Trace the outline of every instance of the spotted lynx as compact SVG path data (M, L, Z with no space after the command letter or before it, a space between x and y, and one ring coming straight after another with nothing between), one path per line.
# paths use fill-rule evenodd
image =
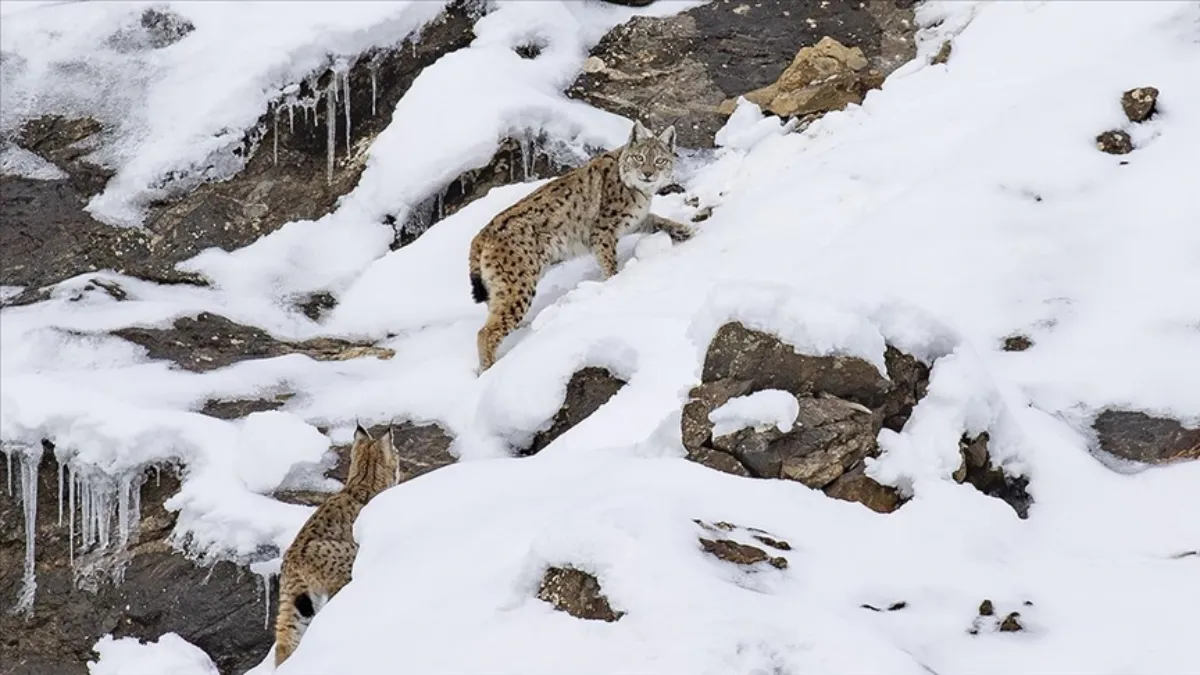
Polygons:
M280 665L292 654L316 613L349 581L357 547L353 537L353 525L361 510L374 496L396 484L399 459L393 444L390 430L375 440L360 425L355 432L348 478L342 490L328 498L308 519L282 558L279 605L276 622L276 666Z
M626 145L602 155L538 189L491 220L472 240L469 256L469 271L474 301L487 303L489 315L477 338L480 372L494 365L498 345L517 327L529 309L539 280L551 264L591 252L596 257L605 279L617 274L617 242L621 235L639 231L663 231L678 243L693 236L690 226L649 213L652 197L671 180L674 166L675 130L672 125L656 136L637 120Z

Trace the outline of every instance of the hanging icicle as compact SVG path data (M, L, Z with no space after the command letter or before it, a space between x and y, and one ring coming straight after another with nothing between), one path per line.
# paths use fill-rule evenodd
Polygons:
M25 537L25 555L22 585L13 613L28 613L32 608L37 589L35 560L38 484L38 470L43 452L43 446L39 444L10 449L7 453L10 457L13 452L19 452L21 495L23 508Z
M351 111L350 88L350 74L348 68L344 74L343 86L344 92L344 98L343 103L345 119L346 133L345 131L347 156L351 154Z
M327 186L332 184L335 156L336 134L336 75L326 91L326 115L327 137Z

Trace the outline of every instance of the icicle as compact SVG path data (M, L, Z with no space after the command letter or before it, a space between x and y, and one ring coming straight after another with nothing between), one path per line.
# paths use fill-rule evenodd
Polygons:
M36 520L38 481L38 469L43 453L43 447L39 444L23 448L19 459L21 474L21 490L25 523L25 553L23 582L14 611L16 613L27 612L32 609L37 587L35 562Z
M161 487L161 473L159 465L154 465L154 469L156 481L156 487Z
M520 140L520 148L524 181L527 182L531 180L530 169L530 162L532 151L532 141L527 135Z
M280 113L278 104L275 109L273 123L273 164L278 165L278 145L279 123L279 119Z
M64 465L60 460L58 463L58 515L57 524L61 527L63 518L64 476Z
M270 560L252 563L249 567L251 572L257 574L262 581L264 590L264 628L269 628L271 617L271 578L280 574L281 562L280 557Z
M344 98L343 103L346 127L346 147L348 157L351 151L351 111L350 88L350 82L349 69L344 74L343 86L344 92Z
M444 215L444 191L439 191L436 196L436 220L439 221L443 219Z
M74 467L72 466L68 467L69 472L68 501L69 541L69 560L73 567L73 560L75 540L75 514L77 477Z
M375 116L376 112L377 84L377 68L373 67L370 70L371 89L372 95L371 104L372 102L371 111L372 116Z
M293 101L288 101L287 106L288 113L289 119L289 134L294 134L294 111L295 105Z
M336 76L328 89L326 91L326 114L327 136L327 184L331 186L333 174L335 156L336 134Z
M13 497L13 479L12 456L12 451L6 451L7 465L8 496Z

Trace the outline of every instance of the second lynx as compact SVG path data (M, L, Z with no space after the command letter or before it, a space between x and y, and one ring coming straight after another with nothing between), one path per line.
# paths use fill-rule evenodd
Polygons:
M664 231L676 242L692 237L691 227L650 213L648 208L655 193L670 182L674 166L675 130L672 125L656 136L637 120L626 146L606 153L538 189L491 220L472 240L469 256L470 278L474 300L488 303L488 319L476 338L481 372L493 365L500 342L518 326L530 307L539 280L549 265L590 252L595 256L606 279L617 273L617 243L620 236L637 231Z

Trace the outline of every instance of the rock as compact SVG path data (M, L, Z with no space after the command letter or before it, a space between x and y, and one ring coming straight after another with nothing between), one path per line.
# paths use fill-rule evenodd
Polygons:
M931 59L930 63L933 65L938 65L945 64L949 59L952 53L952 43L949 39L943 42L938 51Z
M589 573L569 567L550 567L545 572L537 594L538 598L550 604L556 609L579 619L613 622L619 620L625 613L613 610L604 594L597 579Z
M90 161L86 157L96 149L103 128L100 122L90 117L78 118L69 118L58 115L47 115L24 122L15 139L17 145L42 157L69 175L68 180L84 199L101 191L114 172Z
M689 400L683 407L681 421L681 434L683 445L690 450L697 449L710 443L713 424L709 419L711 412L725 404L729 399L749 393L752 385L751 380L738 380L728 378L707 382L692 389L689 395Z
M868 68L867 59L858 47L849 48L832 38L825 36L814 46L802 48L776 82L764 87L745 93L744 97L767 112L785 118L819 114L845 108L848 104L860 104L868 90L879 87L883 81L883 74ZM718 107L722 114L731 115L737 104L737 98L729 98Z
M994 606L991 600L985 598L980 605L978 612L979 616L990 616L994 615Z
M752 477L751 473L743 464L730 454L706 447L702 447L694 450L689 450L687 458L692 461L719 471L745 477Z
M1023 625L1019 622L1020 613L1015 611L1008 614L1001 622L998 630L1001 632L1015 632L1024 630Z
M1008 352L1018 352L1025 351L1032 347L1034 343L1028 336L1018 334L1007 337L1003 340L1002 350Z
M364 54L349 72L353 154L346 158L344 103L339 103L334 122L338 149L332 180L326 178L327 141L324 106L317 107L317 124L304 123L301 113L292 127L286 110L265 113L247 133L244 146L231 152L247 161L243 170L227 181L200 184L188 190L198 177L180 179L158 202L151 204L143 228L115 228L97 222L81 210L88 197L103 187L110 173L88 166L81 154L96 133L95 125L84 120L42 119L27 124L17 143L59 165L70 178L50 181L36 181L9 176L0 177L0 205L5 215L0 242L6 253L0 267L0 285L26 286L27 291L9 305L38 301L38 288L82 274L107 269L162 283L205 283L201 277L176 270L175 265L212 246L235 251L293 220L317 219L330 211L338 198L357 185L369 143L390 121L390 112L420 72L448 52L467 46L474 38L471 27L478 11L475 0L454 0L439 19L393 49ZM149 34L169 36L183 29L164 18L170 12L155 10L159 14L146 14ZM327 69L313 74L317 89L308 81L300 83L300 96L308 98L321 93L330 80ZM78 135L88 133L81 145Z
M297 305L301 312L314 321L319 321L325 313L334 309L337 305L337 298L330 293L325 291L310 294L298 302Z
M783 389L800 397L809 396L819 392L846 399L872 408L885 403L893 385L871 364L861 358L842 356L815 356L799 353L774 335L749 329L732 321L719 329L708 347L702 374L702 382L711 382L723 379L752 380L755 391L768 388Z
M902 430L918 401L925 396L930 376L931 368L914 357L889 345L885 350L885 364L891 384L891 388L882 405L881 414L883 419L882 426L897 432Z
M1119 130L1111 130L1099 134L1096 138L1097 148L1103 152L1116 155L1123 155L1132 152L1134 148L1131 137L1126 132Z
M793 549L788 542L776 539L760 534L754 534L753 538L762 543L772 548L783 551L789 551Z
M1098 415L1093 425L1101 451L1124 460L1152 464L1164 464L1179 461L1200 459L1200 428L1188 428L1174 420L1152 416L1139 412L1115 410L1105 410Z
M209 399L200 410L200 413L221 419L239 419L256 412L274 411L282 408L294 395L290 393L282 393L271 398L251 399Z
M118 52L127 52L150 49L160 49L175 43L184 38L194 30L194 26L189 20L167 9L150 7L143 11L137 25L121 29L109 37L108 45Z
M168 471L161 472L161 483L150 473L141 490L142 520L133 544L123 556L90 554L85 558L76 553L74 569L69 560L67 523L58 524L58 474L52 451L44 453L39 469L36 560L38 588L29 618L8 612L21 582L24 539L22 507L17 499L0 496L0 661L6 675L87 675L92 644L103 634L152 640L167 632L175 632L208 653L222 673L243 673L263 659L274 639L264 623L263 591L258 577L229 562L201 568L168 547L164 540L174 525L175 515L163 509L163 502L178 491L178 479ZM109 570L115 562L124 561L123 583L113 585L110 573L83 574L85 590L76 587L75 576L91 562Z
M1154 87L1139 87L1124 92L1121 99L1121 105L1126 116L1132 123L1141 123L1150 118L1155 113L1159 90Z
M823 37L861 49L870 69L878 71L880 79L911 58L915 51L912 38L914 29L912 8L885 0L871 0L861 3L835 3L812 0L762 0L754 3L712 2L668 17L637 17L609 32L592 51L584 70L567 93L607 111L646 122L656 129L675 122L679 145L688 148L712 148L715 133L727 119L719 108L723 101L775 83L801 47L815 44Z
M892 487L880 484L865 474L864 466L859 464L840 476L824 489L827 495L836 499L860 503L879 513L890 513L896 511L904 502L898 490Z
M971 440L965 436L960 441L960 452L963 458L959 469L954 472L953 477L959 483L969 483L984 494L1001 500L1010 505L1021 519L1028 519L1028 510L1034 501L1027 491L1028 479L1023 476L1010 476L1001 469L992 466L988 449L989 435L985 432Z
M876 437L879 430L873 414L855 408L838 399L800 399L800 410L795 430L772 444L772 449L782 456L781 477L799 481L810 487L819 489L826 487L857 463L878 452Z
M761 431L746 428L725 436L712 438L712 447L734 457L756 477L776 477L780 475L783 458L777 448L772 447L773 442L785 435L775 427L770 427Z
M536 454L564 433L591 415L618 392L627 383L605 369L597 367L585 367L574 374L568 383L564 402L552 420L548 429L538 433L529 447L520 453L524 456Z
M205 372L245 360L274 357L289 354L304 354L315 360L342 360L365 357L389 359L395 354L389 349L328 338L317 338L299 342L288 342L276 339L261 329L237 324L223 317L202 311L198 316L177 319L170 329L129 328L117 330L113 334L145 348L151 358L170 360L185 370L196 372Z
M721 560L740 565L750 566L762 562L767 562L777 569L785 569L789 566L786 558L769 556L766 552L759 548L726 539L711 540L713 539L700 538L699 540L704 551Z

